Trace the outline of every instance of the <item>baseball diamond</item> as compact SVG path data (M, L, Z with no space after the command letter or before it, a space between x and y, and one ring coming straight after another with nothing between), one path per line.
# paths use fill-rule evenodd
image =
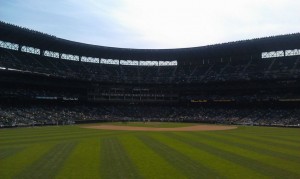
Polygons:
M152 178L300 178L300 33L295 33L198 47L171 49L135 49L99 46L76 42L26 28L0 21L0 179L17 178Z

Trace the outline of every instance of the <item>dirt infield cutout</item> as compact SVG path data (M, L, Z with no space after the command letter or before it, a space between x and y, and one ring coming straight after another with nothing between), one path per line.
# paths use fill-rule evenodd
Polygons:
M238 127L234 126L230 126L212 125L199 125L184 127L166 128L162 128L146 127L128 126L107 125L94 125L92 126L85 126L82 128L96 129L109 130L113 130L132 131L207 131L226 130L235 129Z

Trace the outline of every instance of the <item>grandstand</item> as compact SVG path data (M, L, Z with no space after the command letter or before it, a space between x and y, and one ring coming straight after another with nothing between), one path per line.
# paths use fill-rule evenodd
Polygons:
M225 123L265 125L299 125L299 119L300 87L300 33L218 44L200 47L176 49L132 49L98 46L75 42L3 22L0 22L0 81L1 87L0 96L1 104L0 125L5 126L41 124L69 124L79 120L103 120L109 116L109 120L120 120L126 117L136 120L146 117L156 120L166 119L171 120L199 121ZM208 115L214 111L219 111L222 115ZM145 109L153 109L151 114L144 113ZM47 105L54 105L53 110L48 110ZM243 110L236 110L237 106L244 106ZM51 117L47 119L48 114L58 114ZM245 106L257 106L254 108L245 108ZM253 111L257 112L257 116L253 116ZM75 105L74 109L70 109L71 105ZM164 113L161 109L169 112ZM33 113L38 115L29 115Z

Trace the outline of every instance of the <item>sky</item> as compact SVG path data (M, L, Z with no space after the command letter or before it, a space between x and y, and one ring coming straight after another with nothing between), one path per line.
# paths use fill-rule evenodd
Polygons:
M296 0L0 0L0 20L6 22L50 34L64 39L91 44L105 46L126 48L147 49L162 49L194 47L256 38L300 32L300 1Z

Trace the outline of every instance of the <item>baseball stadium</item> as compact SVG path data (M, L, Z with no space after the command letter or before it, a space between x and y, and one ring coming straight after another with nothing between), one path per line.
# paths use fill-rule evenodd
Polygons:
M65 39L16 25L1 21L0 26L0 178L174 178L300 178L300 34L296 33L188 48L150 49L119 48L87 44Z

